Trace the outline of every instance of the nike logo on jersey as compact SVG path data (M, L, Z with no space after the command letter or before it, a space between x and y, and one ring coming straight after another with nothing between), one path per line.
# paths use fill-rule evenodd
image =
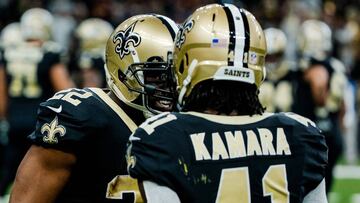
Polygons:
M48 108L53 111L57 113L60 113L62 110L62 105L61 105L57 108L49 106L45 106Z
M129 141L138 141L142 139L138 137L136 137L133 135L132 134L129 138Z

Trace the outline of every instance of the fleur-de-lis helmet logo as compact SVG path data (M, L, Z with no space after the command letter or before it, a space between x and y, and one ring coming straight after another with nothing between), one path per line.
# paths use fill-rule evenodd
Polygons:
M50 123L45 123L41 128L41 132L42 134L46 133L47 134L43 137L43 141L50 144L54 144L58 143L58 139L57 136L61 136L60 137L65 135L66 131L65 127L61 125L58 125L58 119L56 116L55 119L49 124Z
M113 43L118 43L115 47L115 51L120 57L122 60L125 55L129 55L130 53L130 45L131 43L133 47L137 47L140 44L141 40L141 39L138 33L133 32L135 25L137 21L133 23L130 26L124 30L121 30L114 35L113 39Z
M180 48L185 41L186 40L185 33L185 32L189 33L193 27L194 25L194 20L187 20L180 28L177 34L176 39L176 40L175 44L177 48Z

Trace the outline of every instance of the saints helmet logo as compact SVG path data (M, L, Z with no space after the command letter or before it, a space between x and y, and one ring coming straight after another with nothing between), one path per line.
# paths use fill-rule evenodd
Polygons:
M43 138L43 141L50 144L54 144L58 143L58 138L55 136L64 136L66 132L66 128L61 125L58 125L58 119L56 116L55 118L50 124L46 123L41 127L41 133L43 134L47 133L46 134Z
M194 20L190 20L186 21L183 25L184 26L181 26L178 32L176 37L176 41L175 44L177 48L180 48L185 41L186 40L185 33L185 32L189 33L193 27L194 25Z
M126 30L122 30L115 34L113 38L113 43L118 43L115 48L115 52L119 55L122 60L124 56L129 54L130 52L129 47L131 43L133 47L137 47L140 44L141 40L140 36L137 33L133 32L136 22L135 22L129 26Z

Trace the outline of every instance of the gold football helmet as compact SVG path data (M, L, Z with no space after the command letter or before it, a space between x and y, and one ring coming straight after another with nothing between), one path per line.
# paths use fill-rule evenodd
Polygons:
M284 32L280 29L271 27L264 30L265 38L266 36L267 51L267 55L280 54L284 53L286 48L287 42L287 38Z
M5 26L3 30L1 31L0 42L0 46L7 47L11 47L22 43L23 42L20 27L20 23L16 22L12 23L11 23Z
M47 10L40 8L33 8L28 10L21 16L20 23L21 29L24 40L39 40L46 41L50 40L52 36L52 32L53 16Z
M285 51L287 43L287 38L284 32L281 29L271 27L264 30L264 31L267 47L266 65L267 73L267 78L271 80L277 80L285 75L288 71L290 67L289 61L285 60Z
M298 38L298 43L300 50L305 57L311 57L315 58L319 60L323 60L332 49L332 32L329 26L324 22L319 20L311 19L305 21L302 23Z
M77 37L80 41L80 48L82 52L99 52L104 53L106 43L109 37L113 31L114 30L111 24L99 18L89 18L91 19L87 19L80 23L75 32Z
M181 106L183 105L183 98L189 95L195 85L205 80L228 80L254 84L258 87L260 86L265 77L265 72L264 61L266 53L266 43L264 34L261 27L253 15L244 9L240 9L231 4L211 4L197 9L183 24L177 35L175 43L174 60L175 72L177 77L179 94L178 101Z
M129 18L119 25L114 31L108 40L106 50L106 67L107 81L109 86L117 97L125 103L137 109L144 111L144 113L157 113L164 111L171 110L174 98L174 92L175 84L170 67L171 53L173 49L174 40L178 29L177 25L170 19L164 16L154 14L148 15L140 15Z

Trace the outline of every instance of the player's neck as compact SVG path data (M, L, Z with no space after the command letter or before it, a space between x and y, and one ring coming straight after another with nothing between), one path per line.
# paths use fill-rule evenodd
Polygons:
M202 112L203 113L217 115L233 116L237 116L239 115L237 111L234 110L228 114L217 111L213 109L208 109Z
M142 112L143 111L138 110L127 105L123 102L111 91L109 93L109 97L119 106L120 106L123 111L138 125L139 125L146 120Z

